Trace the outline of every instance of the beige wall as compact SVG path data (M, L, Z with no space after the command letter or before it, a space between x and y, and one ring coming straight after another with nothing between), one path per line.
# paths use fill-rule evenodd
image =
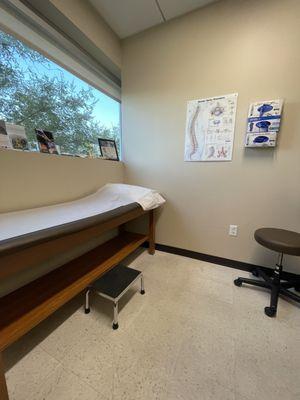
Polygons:
M47 205L77 199L93 192L106 183L111 182L123 182L124 176L124 167L122 162L107 161L99 159L84 159L76 157L59 156L37 153L21 152L10 150L0 150L0 180L1 184L0 197L0 212L5 212Z
M121 67L121 45L118 37L99 14L87 0L50 0L53 5L68 18L79 29L100 49L119 67Z
M247 262L269 265L275 261L275 255L254 242L253 233L256 228L266 226L280 227L300 231L300 76L300 29L299 25L300 5L299 0L229 0L217 3L125 40L123 46L123 137L125 161L125 178L127 182L156 188L166 196L167 203L159 218L156 242ZM186 106L188 100L239 92L233 162L189 163L183 161ZM243 145L248 107L251 101L285 98L284 115L278 149L244 149ZM239 228L238 238L228 236L228 224L237 224ZM299 259L289 257L290 270L296 270Z
M66 157L43 154L0 150L0 180L1 184L0 197L0 212L4 212L46 205L75 199L91 193L107 182L122 182L124 178L123 164L97 159L84 159L72 157ZM62 13L110 59L119 67L121 66L121 49L120 40L94 9L87 0L50 0L53 5ZM8 26L16 22L7 13L6 18ZM60 50L54 50L62 59L64 55L58 54ZM12 31L16 28L11 26ZM76 66L70 65L71 69Z
M0 150L0 213L53 204L76 199L91 193L108 182L124 182L124 167L122 162L115 162L96 159L86 159L16 151L10 150ZM95 11L86 0L51 0L54 5L64 14L119 68L121 64L121 49L119 39ZM71 250L67 251L45 260L45 262L37 265L33 264L29 269L5 280L1 280L0 287L0 297L5 294L48 272L114 236L117 232L113 230L101 236L82 243ZM12 22L9 18L7 22L9 26Z
M37 153L21 152L10 150L0 150L0 180L1 184L0 197L0 212L4 212L35 207L57 203L76 199L93 192L108 182L124 182L124 167L122 162L116 162L97 159L85 159L74 157L59 156ZM34 264L29 268L0 282L0 297L52 270L104 242L117 234L116 230L112 230L101 236L81 243L72 249L68 248L64 251L53 256L41 263Z

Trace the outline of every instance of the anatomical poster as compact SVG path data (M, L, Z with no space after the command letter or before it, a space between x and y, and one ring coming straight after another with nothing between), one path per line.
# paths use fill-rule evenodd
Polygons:
M187 106L186 132L185 137L185 146L184 161L230 161L232 158L237 102L238 94L230 94L222 96L196 100L188 101Z
M280 127L281 119L282 112L283 100L279 99L278 100L264 101L253 103L250 105L247 123L247 131L245 145L247 147L273 147L276 145L277 135L279 131Z

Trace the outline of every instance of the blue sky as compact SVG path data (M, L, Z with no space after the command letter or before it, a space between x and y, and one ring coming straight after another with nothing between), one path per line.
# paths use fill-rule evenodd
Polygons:
M95 97L98 101L95 105L93 114L98 121L109 128L113 125L115 126L119 126L120 104L116 101L75 76L66 70L49 60L49 66L27 60L20 58L19 63L23 66L25 71L27 67L29 67L38 71L39 73L48 75L49 76L63 76L65 80L69 81L73 81L79 89L91 88Z

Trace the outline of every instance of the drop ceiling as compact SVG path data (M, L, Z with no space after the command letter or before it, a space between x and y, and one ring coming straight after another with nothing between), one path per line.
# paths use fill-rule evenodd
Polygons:
M93 6L120 38L124 38L156 25L160 24L178 16L185 14L193 10L204 6L218 0L89 0Z

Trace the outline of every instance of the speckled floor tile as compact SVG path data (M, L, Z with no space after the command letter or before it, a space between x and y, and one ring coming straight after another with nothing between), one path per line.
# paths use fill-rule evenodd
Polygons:
M49 375L59 367L59 362L48 354L38 346L37 346L17 363L14 367L7 372L6 376L10 400L26 400L34 398L40 386L45 382Z
M131 259L132 266L143 271L145 278L146 295L140 296L138 283L120 302L119 331L112 330L112 303L97 296L91 296L91 314L85 315L83 311L83 295L79 296L33 330L4 352L4 361L7 368L7 379L11 400L190 400L298 400L300 396L300 344L299 340L300 308L280 299L277 319L266 318L263 311L269 300L269 293L255 288L233 286L233 280L238 276L249 277L249 273L161 252L151 256L144 252L135 259Z
M65 370L61 366L52 372L39 388L35 394L30 400L56 400L60 399L77 400L100 400L99 393L89 386L85 384L75 375L70 372Z
M300 394L300 382L299 378L300 356L300 340L299 331L286 326L275 319L266 318L262 314L258 314L255 318L248 319L240 318L240 328L237 332L236 342L236 383L237 391L244 394L250 399L265 398L268 393L272 395L272 399L281 399L286 390L285 398L292 398Z
M233 337L227 335L225 331L213 324L204 326L200 324L196 323L186 328L186 337L180 348L173 377L184 386L188 386L196 384L200 384L204 385L205 381L209 380L213 380L221 386L226 387L232 391L234 390L235 351L234 342Z
M97 391L102 394L103 399L111 399L112 393L114 372L113 355L112 347L105 341L101 339L101 335L97 335L97 331L93 331L79 340L77 344L61 361L63 368L73 373L84 382L89 385Z
M204 379L206 380L195 381L185 380L177 381L179 380L174 380L169 383L165 393L159 400L237 400L234 390L225 387L219 384L219 382L214 379Z

